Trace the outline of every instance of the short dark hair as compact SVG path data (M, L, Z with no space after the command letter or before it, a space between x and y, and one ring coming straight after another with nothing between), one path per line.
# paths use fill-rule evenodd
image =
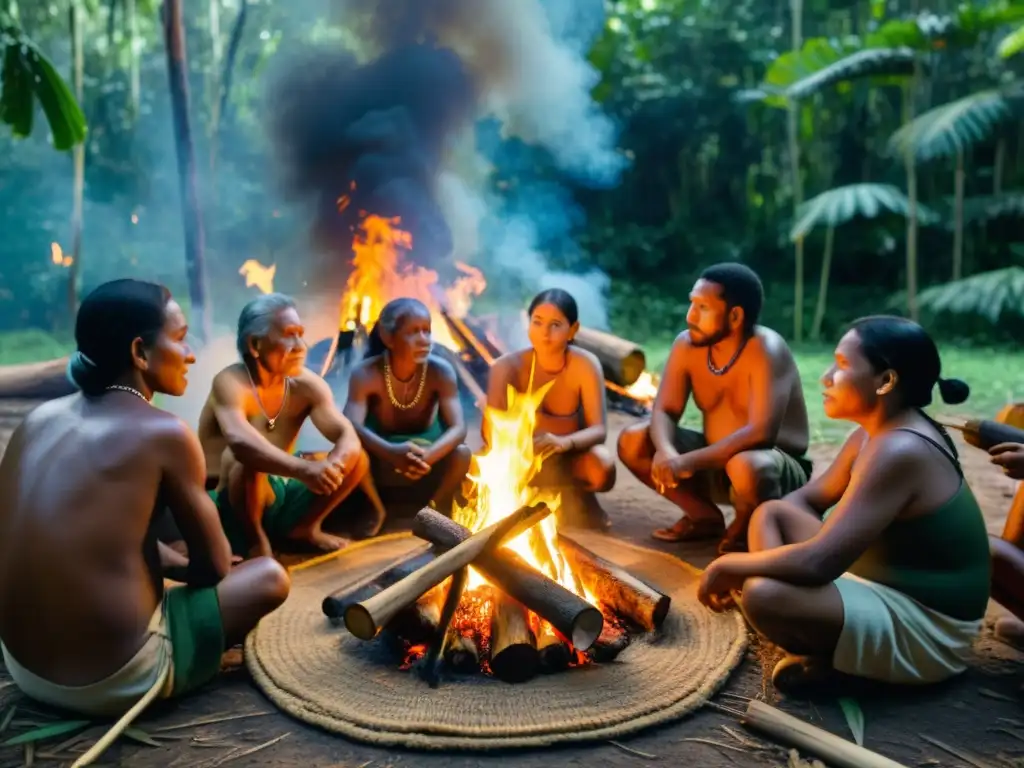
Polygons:
M536 308L544 304L550 304L556 307L566 318L570 325L574 325L578 320L579 315L577 303L571 294L561 288L549 288L536 295L529 305L528 310L528 315L532 315Z
M118 279L101 284L84 298L77 313L75 324L75 337L77 349L70 358L67 371L69 379L87 396L99 396L112 384L129 370L132 364L132 343L139 337L147 347L154 343L166 321L166 305L171 299L171 292L165 287L155 283L132 279Z
M718 285L721 289L721 295L728 308L738 307L744 310L744 330L748 333L752 332L759 319L764 300L764 291L762 283L757 273L747 266L737 262L726 262L710 266L701 273L700 278Z

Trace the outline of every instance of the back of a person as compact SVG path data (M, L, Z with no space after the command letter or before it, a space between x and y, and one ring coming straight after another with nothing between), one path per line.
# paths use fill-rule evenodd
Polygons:
M148 443L156 419L165 414L144 404L89 400L76 395L43 405L27 418L10 446L11 453L0 469L0 486L5 489L7 505L0 512L0 637L10 656L38 675L65 685L84 685L109 675L138 649L125 644L141 642L148 622L159 601L160 584L149 575L158 568L155 538L147 544L147 530L157 498L160 479L158 461ZM72 635L76 653L70 654L62 635ZM152 571L147 567L146 556L154 558Z
M984 615L989 595L990 556L987 532L981 510L950 447L937 429L920 416L914 422L894 431L911 437L916 477L907 479L915 486L911 502L849 570L853 574L897 589L932 609L961 620L975 620Z

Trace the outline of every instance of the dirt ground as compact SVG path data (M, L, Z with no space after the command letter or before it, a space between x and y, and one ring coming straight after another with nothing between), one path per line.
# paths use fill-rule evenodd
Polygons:
M514 765L518 766L583 765L625 766L684 763L708 768L788 765L787 751L736 727L735 719L707 708L675 724L650 730L628 740L567 749L485 754L400 752L371 748L321 731L277 712L253 684L243 666L227 670L218 681L183 701L150 710L137 724L158 746L123 740L110 749L98 764L132 766L317 766L361 767ZM970 670L957 681L915 692L871 690L853 692L865 716L865 746L908 766L1024 766L1024 717L1018 696L1022 655L991 638L988 630L976 646L976 658ZM614 522L614 533L633 542L674 553L697 566L707 565L711 548L660 544L649 537L651 530L674 522L677 511L621 469L617 484L604 502ZM783 699L766 684L756 644L715 701L735 705L735 696L765 699L795 715L849 739L850 734L836 699L809 702ZM986 454L962 444L965 471L983 507L990 531L999 532L1016 486L988 463ZM0 734L12 704L18 705L2 741L46 719L40 708L21 698L0 667ZM35 764L70 764L68 749L84 749L103 732L96 726L60 749L63 760L50 757L65 738L58 736L36 749ZM10 433L32 403L0 401L0 444L5 446ZM0 768L27 764L21 746L0 748ZM835 452L834 446L814 450L817 471L821 471ZM612 414L613 439L632 418ZM990 619L1001 611L992 605Z

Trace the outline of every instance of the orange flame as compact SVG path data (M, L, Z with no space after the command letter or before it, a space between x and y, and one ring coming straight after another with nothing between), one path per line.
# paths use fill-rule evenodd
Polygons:
M626 392L649 407L653 404L658 392L659 381L659 377L655 374L645 370L631 387L626 388Z
M74 262L73 257L65 254L59 244L55 242L52 242L50 247L51 251L51 260L53 264L67 268L71 266Z
M246 282L246 287L256 286L263 294L268 294L274 292L274 279L276 272L276 264L272 264L268 267L253 259L246 260L239 270L239 274L244 275Z
M350 331L358 326L369 327L375 323L383 307L391 300L402 297L416 298L429 308L432 316L432 331L435 342L459 352L459 346L451 335L448 325L441 313L441 307L436 297L438 276L436 272L407 261L405 256L412 248L412 234L399 228L400 217L388 218L369 214L361 221L353 241L353 270L348 279L341 309L342 327ZM458 317L464 316L472 302L472 297L480 294L487 285L481 271L464 264L457 264L459 271L463 273L444 294L448 311ZM348 197L344 196L338 200L339 208L348 207Z

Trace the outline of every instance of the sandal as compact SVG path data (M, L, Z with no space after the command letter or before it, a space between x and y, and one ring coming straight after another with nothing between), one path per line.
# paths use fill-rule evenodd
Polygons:
M675 525L669 528L658 529L652 532L652 537L658 540L673 543L703 541L721 538L724 532L724 524L719 521L711 520L696 520L683 516Z

